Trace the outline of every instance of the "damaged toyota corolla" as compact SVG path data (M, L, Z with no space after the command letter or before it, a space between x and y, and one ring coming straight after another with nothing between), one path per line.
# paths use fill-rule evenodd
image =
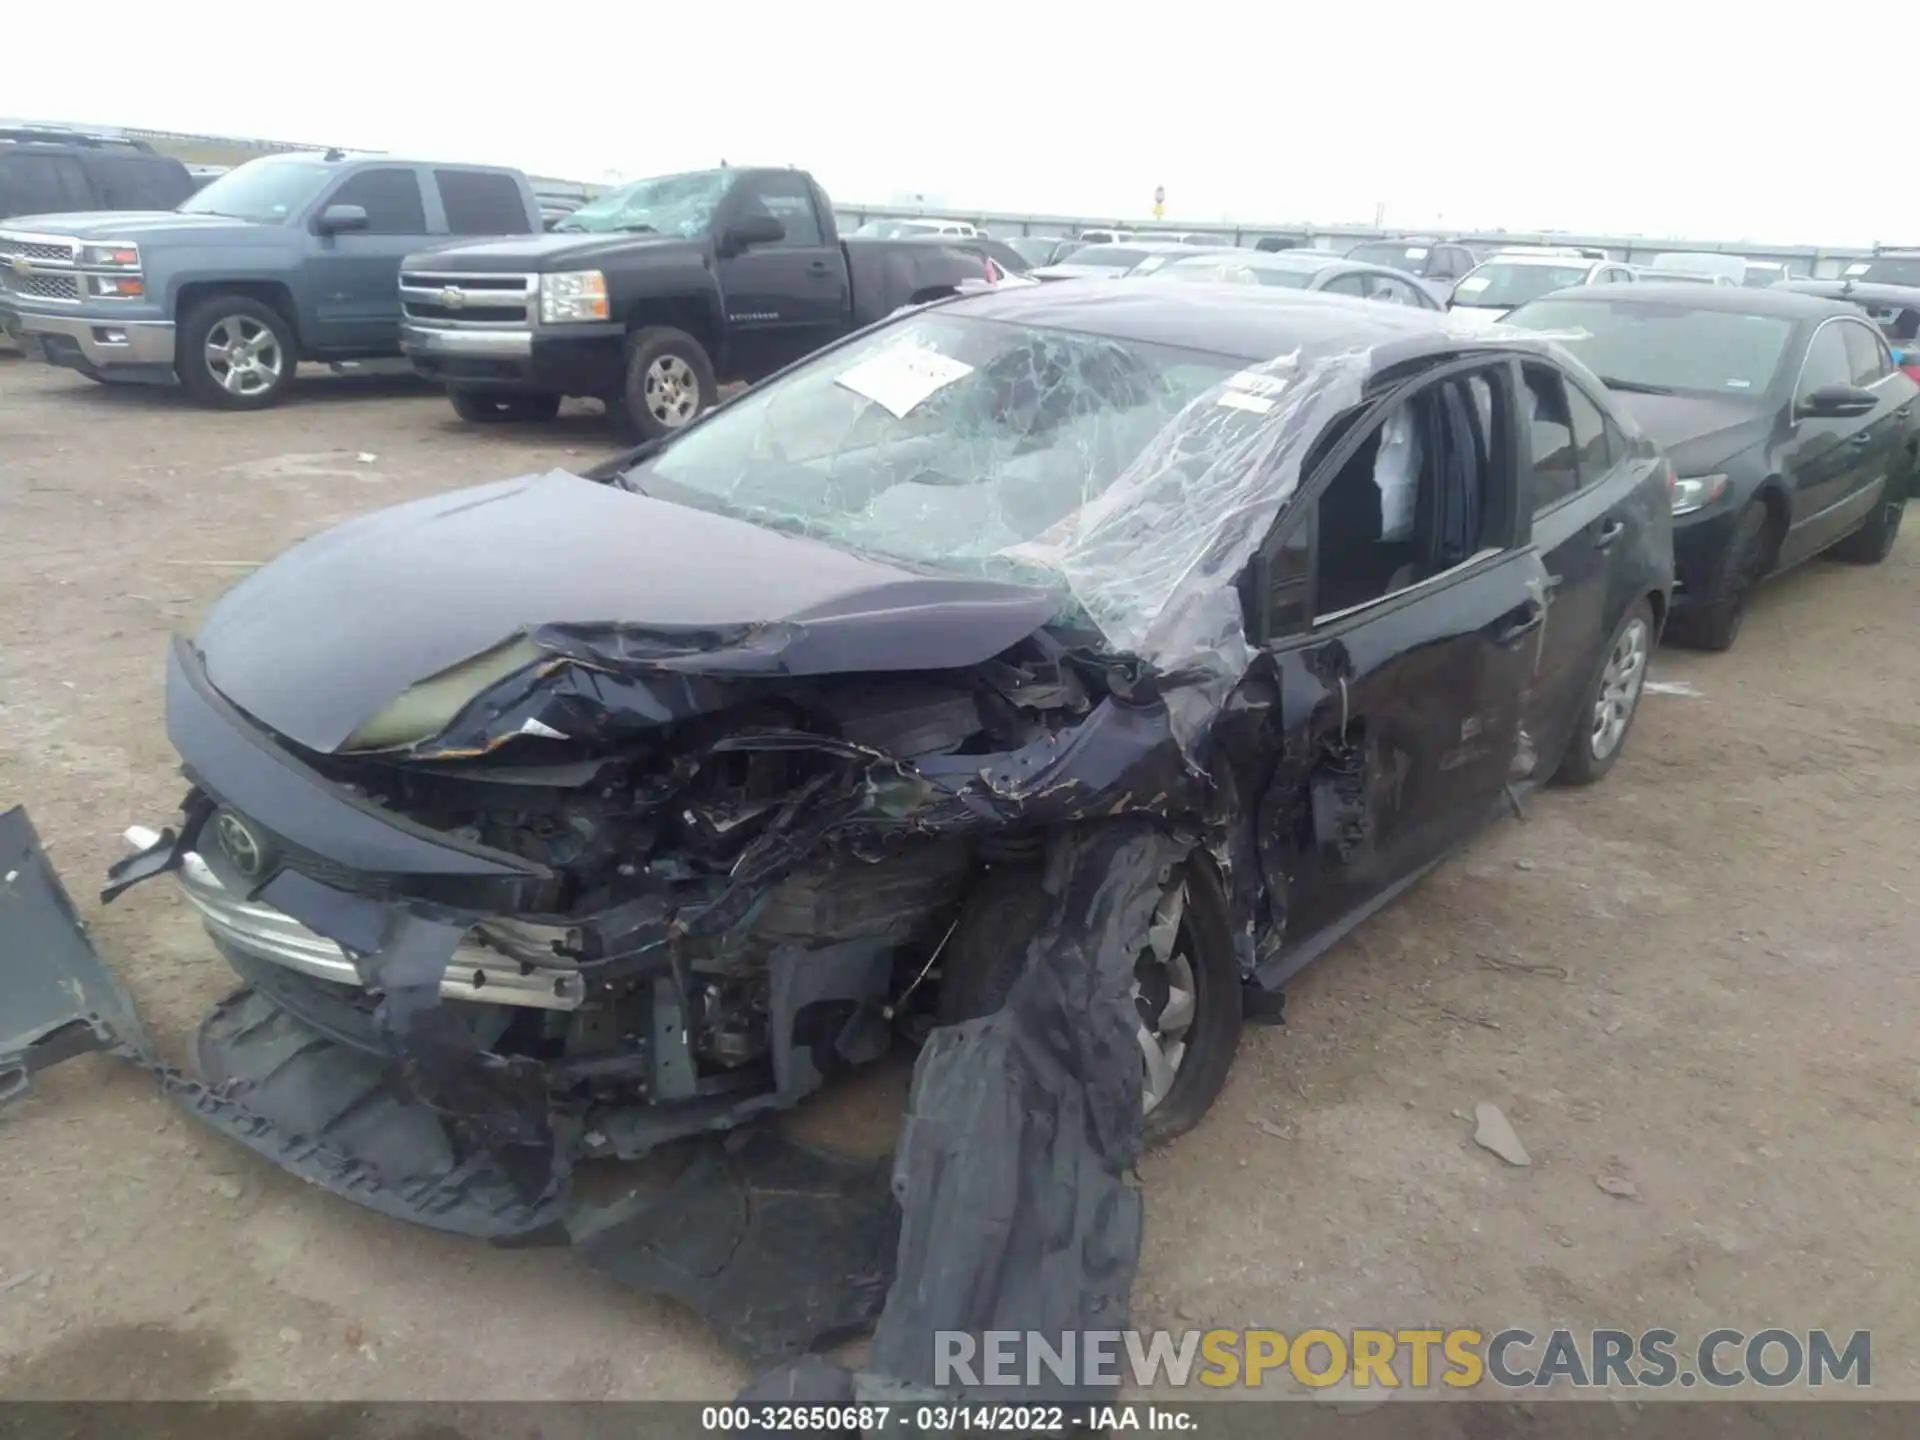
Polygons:
M818 1257L858 1299L819 1304L770 1337L767 1307L713 1295L712 1268L650 1252L600 1258L624 1277L690 1296L758 1354L788 1353L880 1316L877 1368L924 1381L933 1330L1096 1328L1122 1322L1139 1242L1139 1198L1125 1178L1140 1145L1192 1127L1221 1089L1245 1015L1273 1016L1277 986L1538 778L1596 779L1620 754L1672 581L1667 467L1580 365L1539 335L1461 332L1440 316L1303 294L1065 284L958 298L874 326L587 478L555 471L377 511L306 541L233 588L169 660L167 725L190 785L181 820L116 868L108 894L170 870L247 988L209 1017L196 1047L205 1092L245 1112L229 1132L348 1197L430 1225L502 1239L566 1224L570 1167L784 1108L905 1036L921 1045L902 1145L875 1198ZM815 1258L768 1243L788 1281Z

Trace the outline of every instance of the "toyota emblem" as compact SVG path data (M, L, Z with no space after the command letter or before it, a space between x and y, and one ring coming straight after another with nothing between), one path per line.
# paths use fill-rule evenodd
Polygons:
M464 306L466 298L465 293L457 288L449 287L440 292L438 298L440 304L447 308L458 309Z
M258 878L264 869L266 856L265 845L239 817L230 812L224 811L217 816L215 823L216 835L224 853L242 876L249 880Z

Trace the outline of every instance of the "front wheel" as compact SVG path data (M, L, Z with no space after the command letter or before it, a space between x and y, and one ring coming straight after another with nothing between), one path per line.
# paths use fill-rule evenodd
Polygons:
M283 399L294 378L298 358L290 326L275 309L248 296L214 295L196 304L185 316L177 330L175 369L182 386L201 403L225 409L250 410L268 408Z
M1239 976L1225 897L1213 872L1196 859L1179 868L1162 896L1144 948L1136 958L1132 991L1143 1084L1143 1138L1149 1147L1163 1144L1191 1130L1209 1110L1223 1087L1235 1055L1243 1019ZM974 883L944 954L939 1022L953 1025L997 1012L1006 1002L1051 905L1037 866L990 869Z
M1589 785L1603 777L1618 759L1635 716L1644 685L1654 638L1652 608L1644 598L1630 607L1610 639L1583 698L1568 749L1553 777L1557 784Z
M1740 633L1750 592L1768 567L1770 514L1765 504L1757 499L1741 511L1719 568L1705 594L1700 597L1697 606L1674 615L1667 629L1672 639L1691 648L1725 652L1731 648Z
M537 422L551 421L558 415L561 399L560 395L535 392L503 392L450 387L447 392L450 403L461 420L471 423Z
M1857 564L1872 565L1881 563L1890 555L1898 534L1907 498L1905 493L1894 493L1890 478L1887 492L1873 514L1866 523L1832 547L1831 554L1838 559Z
M616 419L635 440L646 441L669 435L685 427L717 401L718 389L711 359L697 338L673 327L649 327L637 331L627 340L627 359L623 390Z

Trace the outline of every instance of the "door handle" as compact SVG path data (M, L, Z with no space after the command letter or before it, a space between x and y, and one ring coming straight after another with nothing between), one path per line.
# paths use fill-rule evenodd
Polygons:
M1608 550L1620 537L1626 529L1625 521L1611 520L1602 524L1595 533L1594 538L1595 549Z
M816 260L808 266L809 273L819 275L827 274L830 268L825 260Z
M1545 607L1538 602L1530 601L1498 620L1492 638L1495 644L1503 647L1512 645L1540 628L1544 623L1546 615Z

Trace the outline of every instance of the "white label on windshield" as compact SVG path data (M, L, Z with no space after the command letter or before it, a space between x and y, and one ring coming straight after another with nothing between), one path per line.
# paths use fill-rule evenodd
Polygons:
M1429 253L1429 249L1422 247L1415 247L1408 249L1405 253L1407 258L1413 260L1425 259Z
M1262 414L1271 412L1275 403L1273 399L1267 397L1230 389L1220 396L1216 403L1221 406Z
M1751 387L1752 382L1747 379L1729 379L1726 383L1728 388L1746 389Z
M836 377L836 383L885 408L897 418L903 418L939 390L973 373L974 366L929 349L903 344L885 350Z
M1457 291L1467 293L1476 293L1487 288L1490 283L1491 277L1483 276L1470 276L1461 280L1456 287Z
M1283 392L1288 382L1287 378L1253 371L1243 371L1232 375L1226 383L1235 389L1260 395L1275 396Z
M1844 273L1847 275L1858 275L1866 273L1870 269L1870 264L1866 262L1860 262L1848 266Z

